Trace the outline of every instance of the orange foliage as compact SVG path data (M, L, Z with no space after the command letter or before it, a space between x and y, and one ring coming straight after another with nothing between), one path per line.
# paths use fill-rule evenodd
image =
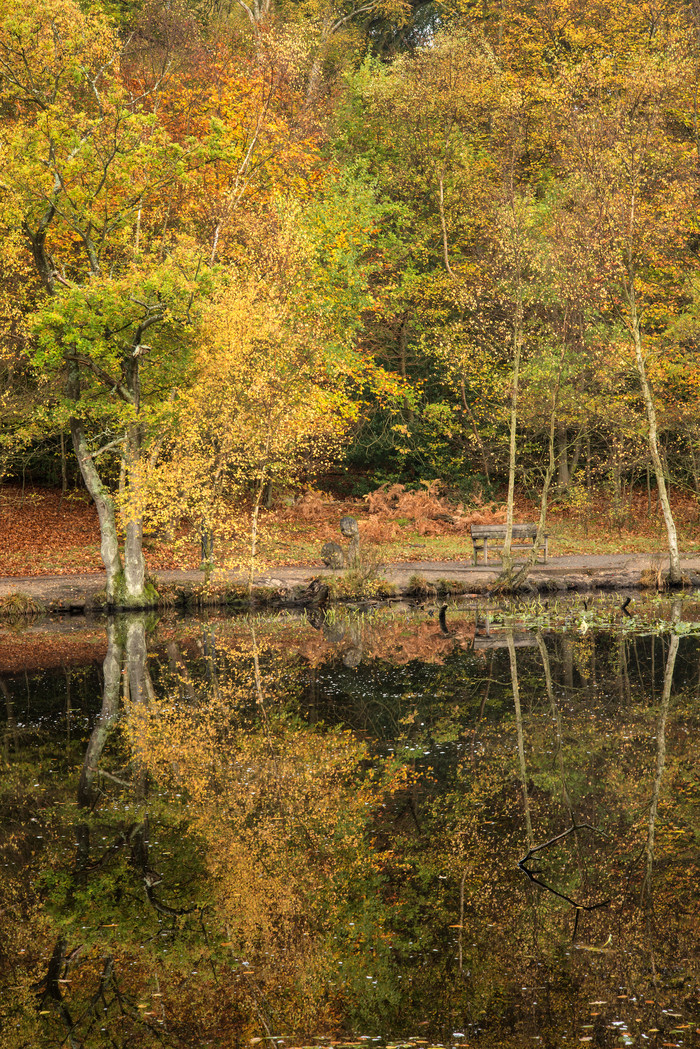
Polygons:
M383 485L366 497L370 514L375 514L391 521L406 518L413 520L419 535L432 536L464 531L472 524L491 524L505 521L505 508L499 508L495 510L483 507L466 510L461 503L455 508L451 506L447 499L438 495L441 484L437 479L429 482L423 482L423 490L409 491L401 484Z
M318 522L325 521L329 515L337 516L338 512L350 512L343 509L344 504L333 499L319 491L309 490L292 507L278 514L279 518L301 520L307 522Z
M204 51L200 49L190 56L190 61L164 94L159 116L175 142L180 143L188 158L188 173L179 186L177 206L182 224L201 240L210 242L212 262L238 260L241 248L235 244L235 234L256 224L255 211L265 207L276 194L291 194L300 201L312 195L323 177L318 130L304 121L303 100L293 74L279 56L261 51L252 56L238 42L223 35ZM239 214L239 207L245 198L246 215Z

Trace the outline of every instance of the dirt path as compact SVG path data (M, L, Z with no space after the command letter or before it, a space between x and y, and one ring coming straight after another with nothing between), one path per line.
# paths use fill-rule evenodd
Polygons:
M530 579L535 589L548 591L574 589L655 587L657 579L668 569L667 559L659 559L658 555L621 554L551 557L546 564L540 563L531 570ZM10 577L0 578L0 599L12 593L26 594L51 609L71 609L77 611L91 605L106 583L103 572L77 575ZM442 580L460 583L465 591L483 592L498 576L499 563L475 566L469 561L415 561L387 565L380 574L401 593L409 588L412 577L419 576L430 586ZM256 578L256 587L272 587L283 592L308 585L315 577L333 575L332 571L314 566L283 566L260 572ZM159 583L195 588L204 582L203 572L195 571L158 571L155 575ZM700 555L682 559L683 570L693 585L700 585ZM215 582L243 583L242 575L233 572L217 575Z

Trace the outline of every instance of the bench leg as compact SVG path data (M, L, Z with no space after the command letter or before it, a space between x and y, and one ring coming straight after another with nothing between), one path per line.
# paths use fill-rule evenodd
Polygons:
M488 564L488 539L486 536L484 539L484 564Z
M548 553L548 539L545 535L544 544L544 563L547 563Z

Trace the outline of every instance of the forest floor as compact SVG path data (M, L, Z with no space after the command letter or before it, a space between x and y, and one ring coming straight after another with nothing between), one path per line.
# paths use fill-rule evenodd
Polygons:
M256 576L258 585L288 588L305 584L323 571L320 549L327 540L341 540L337 525L342 515L351 514L358 519L364 558L381 577L394 584L399 592L407 590L413 577L422 577L429 587L441 580L460 581L466 589L482 589L497 576L498 564L472 565L469 524L503 522L505 508L498 502L482 502L471 506L457 505L440 496L436 482L411 493L399 485L379 490L360 500L339 500L313 490L294 502L263 513ZM20 591L49 604L80 605L104 587L96 512L85 493L7 486L0 487L0 597ZM549 561L534 568L531 577L544 589L546 580L569 579L569 585L649 585L667 565L664 525L655 507L650 508L647 493L633 493L616 509L603 497L582 500L580 491L578 501L555 501L549 516ZM197 539L184 524L175 536L149 535L146 541L149 568L160 583L202 584ZM219 561L215 580L233 582L243 579L248 554L245 516L232 517L226 524L227 536L218 540ZM700 573L700 508L694 500L677 494L674 500L685 572ZM536 520L536 505L521 497L516 508L517 521Z
M349 513L358 519L362 545L368 556L385 564L425 561L463 561L471 556L469 525L503 522L506 514L502 503L485 501L467 506L455 504L438 495L435 481L414 493L398 485L378 490L363 498L341 500L310 490L291 505L282 505L261 513L261 537L258 548L258 562L270 568L285 565L322 565L321 548L328 540L339 541L338 520ZM85 491L69 491L64 497L57 489L0 485L0 577L72 575L102 572L97 515ZM656 507L649 507L647 493L635 491L616 509L604 495L553 502L548 518L550 556L644 554L655 557L666 553L666 538L662 519ZM200 559L199 538L184 524L175 535L147 534L144 542L150 570L197 570ZM233 569L248 562L248 526L245 512L222 523L227 535L215 542L220 568ZM700 504L684 494L674 493L673 505L682 551L690 556L700 552ZM515 521L535 521L539 511L531 500L517 498Z

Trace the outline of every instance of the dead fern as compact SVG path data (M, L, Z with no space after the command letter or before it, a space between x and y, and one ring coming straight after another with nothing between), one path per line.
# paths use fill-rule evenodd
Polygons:
M482 524L501 523L505 518L505 510L501 508L495 509L481 505L466 509L462 503L455 507L440 493L442 486L440 480L421 481L421 489L410 491L402 484L384 485L365 497L370 517L390 521L406 520L411 522L420 536L435 536L466 531L471 524Z

